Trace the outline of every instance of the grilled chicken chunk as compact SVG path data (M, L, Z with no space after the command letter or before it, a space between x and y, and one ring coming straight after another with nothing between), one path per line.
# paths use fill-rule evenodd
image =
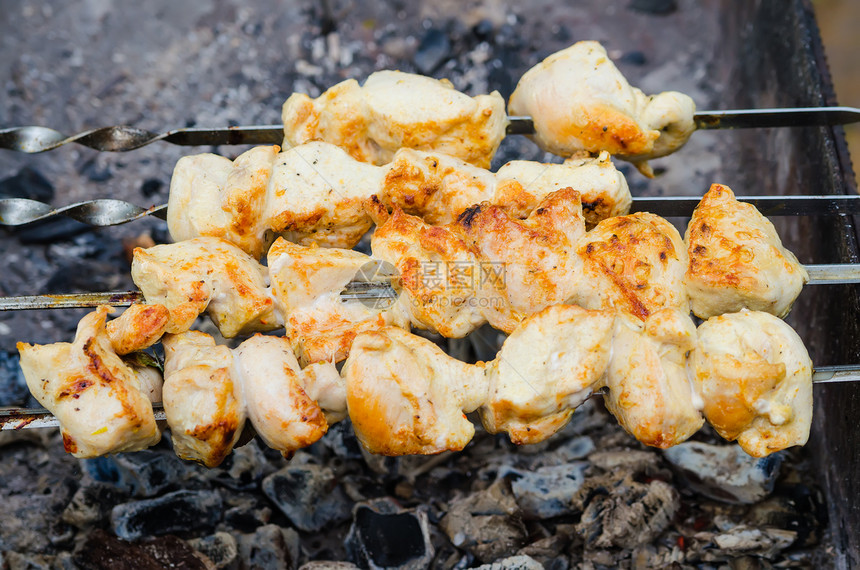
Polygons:
M377 300L343 300L339 294L351 280L370 280L382 278L379 262L364 254L350 250L327 248L304 247L278 238L268 253L268 265L273 294L293 347L303 363L324 361L337 362L346 358L355 336L363 331L374 330L388 325L408 327L408 319L401 305L394 305L393 301Z
M543 149L565 157L583 151L596 153L604 150L632 162L646 175L653 175L647 160L671 153L683 145L695 129L694 117L695 106L691 98L678 92L666 92L650 96L631 86L609 58L605 50L597 41L582 41L548 57L523 75L509 101L508 110L511 115L532 116L536 132L534 139Z
M150 347L162 337L169 322L170 312L165 306L158 304L134 304L127 308L119 317L108 322L106 326L106 331L116 354L121 355L127 354Z
M694 353L695 381L704 402L704 415L720 435L730 440L736 440L747 453L756 457L762 457L779 450L806 443L810 431L812 410L812 363L800 338L792 328L779 318L764 312L743 310L739 312L713 317L699 326L697 347Z
M85 316L79 323L74 342L45 345L18 344L21 367L31 394L59 420L65 449L76 457L85 458L113 453L142 450L157 443L161 436L155 421L151 403L134 370L125 364L117 355L105 328L105 320L110 308L103 306Z
M333 87L314 100L303 94L292 94L284 104L282 114L285 130L284 147L288 148L314 140L322 140L342 147L357 160L377 164L384 164L390 161L397 150L403 148L438 151L487 169L504 135L507 122L504 110L504 101L498 93L470 97L454 89L450 82L397 71L380 71L370 75L362 87L354 80L347 80Z
M730 188L715 183L705 195L693 214L685 236L689 257L689 267L686 273L686 281L693 312L702 319L746 309L768 312L778 317L786 316L808 278L808 274L793 254L784 248L773 224L752 205L737 201Z
M465 211L459 218L456 227L479 261L476 273L480 283L484 309L483 314L494 327L509 333L525 318L549 306L564 302L576 292L579 268L574 258L576 243L586 233L578 191L566 188L554 192L545 197L527 219L521 220L512 217L499 206L478 205Z
M590 309L614 308L630 314L644 321L651 314L663 308L675 308L689 313L689 303L683 277L688 265L687 253L678 231L666 220L653 214L642 212L604 220L578 242L577 255L581 268L581 276L576 293L572 297L571 302Z
M167 335L162 341L165 352L163 402L167 422L170 427L175 453L181 458L199 462L208 467L218 466L231 451L241 435L246 419L246 415L239 388L232 378L233 354L227 346L216 346L213 337L197 331L187 331L176 335Z
M569 420L575 409L591 395L595 387L601 382L610 358L614 316L613 311L589 311L573 305L557 305L543 310L528 319L506 339L496 359L486 365L489 385L485 403L480 407L482 422L490 433L506 432L514 443L523 444L542 441L563 427Z
M562 164L548 164L520 160L508 162L498 170L496 177L498 182L492 202L502 207L514 216L525 219L549 193L569 187L580 194L585 221L590 228L603 219L628 214L632 200L626 180L613 164L608 152L601 152L597 158L581 157L570 157Z
M243 153L233 161L210 153L183 157L176 164L171 180L167 220L170 233L175 242L200 237L218 237L232 243L258 260L271 242L265 209L269 182L272 177L274 164L279 155L277 146L260 146Z
M203 237L172 244L159 245L145 249L135 247L132 265L132 278L149 302L163 304L171 313L165 332L176 333L188 330L200 313L206 311L224 336L228 338L241 334L273 330L281 326L274 312L274 303L267 291L265 268L237 247L219 238Z
M698 395L694 393L687 372L687 355L696 345L696 328L688 313L675 309L664 309L651 314L644 322L624 313L618 313L612 343L612 353L605 384L610 390L603 400L607 408L617 419L622 427L644 444L665 449L684 441L700 429L704 422L698 403Z
M460 236L445 226L430 226L417 217L407 215L397 207L391 217L374 232L370 243L374 257L392 265L400 277L402 294L397 303L409 316L411 323L415 326L436 331L448 338L461 338L486 321L479 304L481 281L477 259Z
M286 457L291 457L294 452L319 440L329 428L326 418L319 404L306 391L305 378L292 351L289 339L258 334L243 342L234 352L232 374L241 394L241 398L248 416L256 432L268 446L281 452ZM338 372L330 365L336 377ZM340 395L345 401L345 394Z
M389 327L358 335L342 371L346 384L348 410L357 438L372 453L387 455L433 454L448 450L457 451L462 449L474 436L474 427L464 414L475 410L486 397L486 379L482 367L461 362L449 356L432 342L395 327Z
M605 155L596 159L572 159L561 165L514 161L495 174L439 152L400 149L386 167L358 162L340 148L317 140L277 153L277 147L259 147L246 152L234 161L208 154L186 157L178 162L172 178L168 212L168 228L176 242L202 236L226 239L258 260L277 234L304 245L318 244L326 247L353 248L371 226L376 203L391 211L395 206L434 225L450 224L468 207L487 201L504 207L513 217L526 218L549 193L569 186L583 195L589 223L594 224L604 217L628 212L631 200L626 181Z

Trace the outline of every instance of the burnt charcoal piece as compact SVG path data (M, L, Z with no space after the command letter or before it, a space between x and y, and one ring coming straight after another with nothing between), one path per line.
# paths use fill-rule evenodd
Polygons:
M13 407L22 406L26 403L29 393L24 377L19 364L20 360L18 354L0 351L0 407Z
M580 522L576 526L576 532L584 541L587 549L614 548L632 549L653 540L669 526L680 505L678 492L667 483L656 479L646 483L635 482L631 473L620 480L611 474L588 479L573 502L576 507L583 510Z
M582 485L585 478L585 469L590 465L586 462L577 462L553 466L541 467L533 471L522 470L511 467L503 467L499 472L499 476L510 479L512 491L522 512L523 518L539 520L574 513L571 501Z
M84 570L159 570L164 567L139 546L119 539L102 530L96 530L88 536L85 542L78 548L73 557L74 563L80 568Z
M216 491L193 491L181 490L156 498L121 504L113 508L111 515L112 528L116 535L127 540L133 540L149 535L160 535L202 529L213 528L220 519L222 508L222 498Z
M119 502L126 499L127 495L119 490L111 484L96 482L79 488L74 495L62 514L62 520L67 523L79 528L85 528L91 526L99 526L108 520L113 506Z
M114 264L86 259L71 259L64 262L60 268L50 277L44 287L44 293L65 293L77 290L96 292L101 291L108 291L118 287L121 281L120 273L121 269Z
M228 526L241 532L254 532L257 528L269 523L272 513L272 509L268 506L264 505L265 498L243 494L228 497L223 517L225 522Z
M94 227L70 218L62 217L54 217L41 222L37 222L30 224L19 230L15 230L13 234L17 237L20 243L25 245L42 244L49 244L64 240L68 240L76 236L86 232L93 231Z
M50 202L54 197L54 186L38 171L29 166L25 166L16 174L10 177L0 180L0 198L22 198L36 200L44 202Z
M483 19L473 26L472 31L476 38L482 41L487 41L491 40L494 33L494 25L492 21L488 19Z
M149 198L158 194L159 194L164 185L164 184L161 180L153 178L149 178L142 183L140 190L141 194L145 197Z
M646 65L647 59L645 55L642 51L635 50L635 51L626 52L619 60L620 62L638 66Z
M238 564L238 547L236 539L230 534L226 532L216 532L215 534L200 538L189 540L188 544L198 552L205 556L218 568L232 567Z
M141 548L158 563L164 568L171 568L192 570L196 569L207 570L211 567L206 559L198 553L186 542L174 536L169 535L156 538L148 539L140 543Z
M713 445L697 442L686 442L663 451L664 456L677 472L683 482L696 492L711 498L730 503L752 504L765 498L772 492L783 457L781 453L776 453L764 458L757 459L748 455L737 445Z
M519 510L507 480L499 479L486 490L477 492L465 497L451 501L449 509L439 524L442 529L454 545L470 552L482 562L491 562L497 559L515 554L522 545L527 535Z
M426 568L434 556L434 549L430 540L428 520L426 512L422 510L401 510L391 499L381 499L357 505L354 510L354 519L346 539L346 547L352 559L362 567L398 568L404 570L415 570Z
M113 176L109 166L100 167L96 162L95 157L84 162L78 169L79 174L87 177L90 181L97 182L104 182L110 180Z
M430 28L426 32L421 41L414 56L414 62L417 68L422 74L429 75L439 67L450 56L451 46L450 40L444 31L434 28Z
M765 526L791 530L797 533L797 539L793 546L808 547L815 545L820 541L820 530L826 523L826 513L818 493L802 484L780 486L773 496L752 506L746 515L744 520L751 526L756 527Z
M262 484L263 492L292 522L299 529L307 532L319 530L331 523L344 521L349 519L352 505L337 482L332 470L312 464L289 466L265 478Z
M285 529L275 525L267 525L257 529L254 533L241 536L239 544L239 551L242 568L256 568L270 570L287 570L295 567L299 554L299 535L294 529Z
M110 483L119 491L137 497L151 497L164 491L182 479L186 471L185 465L173 453L166 451L145 450L137 452L81 460L82 469L96 480L105 483Z
M639 12L662 16L670 14L676 11L678 7L676 0L632 0L628 6L631 9Z
M543 570L545 566L533 558L527 555L517 555L472 568L472 570Z

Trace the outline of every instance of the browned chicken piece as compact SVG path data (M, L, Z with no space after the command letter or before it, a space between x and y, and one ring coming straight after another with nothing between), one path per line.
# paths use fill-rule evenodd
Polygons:
M107 322L106 330L116 354L123 355L147 348L156 343L164 334L170 318L170 312L165 306L157 304L135 304L128 307L119 317Z
M278 310L283 316L287 334L302 363L326 361L337 362L346 358L353 340L357 334L389 325L408 327L407 316L400 305L372 300L343 300L340 294L350 281L374 279L379 269L379 262L364 254L350 250L299 246L279 237L268 253L268 266L273 295L277 302Z
M455 90L450 82L397 71L380 71L370 75L362 86L350 79L336 85L314 100L303 94L292 94L284 104L282 114L285 130L284 147L288 148L314 140L322 140L342 147L357 160L377 164L387 164L400 147L442 152L487 169L504 135L507 123L503 99L497 92L471 97Z
M247 415L256 432L267 445L289 458L299 449L311 445L322 437L328 429L328 424L320 406L306 391L301 370L292 350L289 339L257 334L244 342L234 351L233 368L233 378L239 388Z
M695 128L694 118L695 106L691 98L678 92L666 92L650 96L631 86L609 58L603 46L594 41L581 41L548 57L523 75L509 101L508 110L511 115L532 116L536 133L534 139L542 149L563 156L570 156L581 151L597 153L604 150L632 162L646 175L654 176L646 160L669 154L684 145Z
M352 248L371 227L376 206L367 202L374 200L388 211L397 207L434 225L453 223L464 209L487 200L504 207L514 216L525 219L549 193L568 186L584 195L590 223L628 211L631 197L624 177L615 169L607 155L596 159L581 158L568 160L563 166L515 160L495 174L439 152L399 149L390 165L378 166L358 162L339 147L320 141L314 141L277 153L277 147L259 147L246 152L234 161L208 154L186 157L178 162L172 179L168 213L168 228L176 242L202 236L223 238L257 259L278 234L302 245L316 244L327 247Z
M576 290L579 269L574 259L576 243L585 233L585 229L579 193L569 188L549 193L525 221L513 218L501 207L481 204L467 210L459 217L457 227L479 260L477 278L482 281L480 289L485 303L478 303L485 308L484 315L494 327L509 333L525 318L549 306L565 302Z
M219 238L202 237L171 244L160 245L144 249L135 247L132 265L132 278L143 293L148 302L162 304L170 311L170 319L165 332L176 333L188 330L200 313L206 311L224 336L228 338L241 334L273 330L282 326L274 313L274 302L266 288L266 269L239 248Z
M274 232L304 245L318 244L328 247L352 248L371 227L371 219L365 211L364 202L372 195L380 193L385 173L384 168L358 162L339 147L322 142L310 142L288 149L276 156L263 215L263 223Z
M480 406L486 397L487 385L483 367L464 363L449 356L432 342L395 327L389 327L358 335L342 371L346 383L348 411L357 437L364 447L372 453L387 455L434 454L448 450L460 451L474 436L474 426L464 415Z
M695 348L696 328L688 313L673 308L653 312L644 322L623 312L618 314L612 342L612 353L605 384L610 390L603 400L607 408L617 419L622 427L639 441L647 445L665 449L684 441L699 430L704 422L701 412L700 398L693 390L687 372L687 354Z
M811 424L812 408L812 363L800 338L792 328L779 318L764 312L744 310L711 318L699 326L697 347L694 352L695 382L704 402L704 416L722 437L738 442L747 453L756 457L764 457L776 451L807 442Z
M168 204L168 227L174 241L181 241L203 236L221 238L234 244L258 260L271 242L265 209L269 182L272 177L275 160L280 156L278 146L260 146L243 153L233 161L210 153L183 157L177 162L172 176Z
M187 331L176 335L166 335L162 341L165 350L163 402L167 422L170 427L174 450L180 458L199 462L208 467L214 467L220 464L232 450L241 435L246 419L246 415L239 387L232 378L233 354L227 346L216 346L213 337L198 331Z
M626 179L615 167L608 152L603 151L597 158L583 157L571 157L562 164L544 164L539 162L519 160L508 162L496 172L497 186L492 202L503 207L513 215L522 218L526 218L549 193L568 187L580 192L585 223L590 227L607 218L628 214L632 200Z
M778 317L786 316L808 278L808 273L792 253L784 248L773 224L752 205L737 201L729 187L714 183L695 210L685 236L689 257L689 267L686 273L687 286L693 312L702 319L743 309L768 312Z
M476 258L462 238L447 226L430 226L418 218L406 214L396 207L390 218L375 230L371 240L373 257L393 265L401 279L402 293L397 303L407 313L412 324L418 327L433 330L448 338L461 338L485 322L480 304L482 280Z
M85 316L79 323L74 342L45 345L18 344L21 367L31 394L58 419L66 451L77 457L86 458L113 453L142 450L157 443L161 436L155 421L151 403L135 372L117 356L104 326L109 307L103 306Z
M507 432L513 442L519 444L535 443L544 440L567 424L575 408L587 399L602 380L610 358L614 317L614 311L589 311L573 305L557 305L543 310L528 319L506 339L496 359L486 365L489 386L486 401L479 409L484 426L492 433Z
M391 164L387 165L385 177L378 197L388 208L399 207L406 213L422 217L428 224L443 225L453 222L462 211L475 204L492 199L496 185L496 175L488 170L476 167L457 159L438 152L424 152L405 148L397 151Z
M688 263L686 250L678 232L668 221L656 215L643 212L604 220L579 241L577 248L577 260L582 266L578 289L570 301L589 309L614 308L630 314L644 321L651 314L663 308L676 308L689 313L689 303L683 277Z

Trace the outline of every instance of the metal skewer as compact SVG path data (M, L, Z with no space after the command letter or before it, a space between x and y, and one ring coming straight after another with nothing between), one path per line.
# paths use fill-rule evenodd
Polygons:
M86 308L104 305L122 307L145 302L143 294L139 291L115 291L107 292L36 295L9 297L0 297L0 311L72 308ZM398 295L396 278L389 280L365 281L351 281L339 295L343 301L362 300L377 300L396 299ZM809 265L805 266L810 278L808 285L851 284L860 283L860 264L833 264L831 265Z
M119 125L94 129L68 136L47 127L33 126L13 127L0 130L0 148L29 153L45 152L70 143L76 143L101 151L130 151L158 141L187 146L259 144L280 144L283 139L283 125L260 125L217 128L184 128L157 133L130 126ZM811 107L744 110L703 111L694 114L695 127L702 130L719 129L787 127L837 125L860 122L860 109L848 107ZM534 134L534 126L531 117L511 116L506 130L507 134Z
M59 421L47 410L43 408L0 408L0 431L59 427ZM812 380L813 384L832 384L837 383L860 382L860 365L844 365L840 366L825 366L816 368L813 373ZM156 421L166 420L165 412L161 403L153 403L154 416Z
M80 202L57 208L39 201L20 198L0 199L0 226L19 226L47 220L55 217L64 216L93 226L100 227L123 224L149 216L167 219L167 204L144 208L125 201L112 199L100 199ZM739 201L752 204L765 216L787 215L860 215L860 195L847 195L841 196L819 195L815 196L736 196ZM665 197L634 197L631 212L648 212L663 216L690 217L702 198L697 196Z

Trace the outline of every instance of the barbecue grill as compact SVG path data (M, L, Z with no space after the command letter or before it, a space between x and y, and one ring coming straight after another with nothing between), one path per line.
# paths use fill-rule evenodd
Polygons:
M741 4L718 0L698 6L681 2L676 12L666 16L636 11L635 6L648 2L595 2L590 10L547 5L522 7L520 16L505 23L487 12L493 30L508 25L524 38L499 50L508 77L515 79L540 57L581 38L602 39L616 55L647 54L647 64L619 63L633 84L656 90L673 88L691 93L701 108L754 108L836 106L825 58L809 4L800 0L788 3L763 0ZM655 196L701 195L711 181L726 183L742 195L782 196L803 195L853 196L857 194L850 160L840 127L802 127L694 133L691 143L675 155L654 163L666 171L652 183L629 170L628 177L634 195ZM852 499L860 495L860 486L853 475L860 467L860 385L848 383L816 386L812 441L807 446L827 497L830 534L840 566L860 565L860 504ZM56 205L99 197L121 198L146 207L164 202L166 188L152 197L142 197L137 186L144 177L163 181L178 156L201 149L179 149L157 143L125 155L109 155L68 147L31 158L5 151L0 156L0 168L12 173L23 165L36 165L53 180L74 171L68 182L57 182ZM804 340L816 365L860 364L860 298L856 284L805 288L788 320ZM843 264L860 262L854 216L838 211L823 214L771 217L787 246L806 264ZM68 133L87 127L130 122L116 109L79 120L62 117L56 109L58 100L36 89L31 97L33 111L9 107L4 124L44 124ZM137 122L147 130L160 131L188 120L178 109L193 109L201 91L185 93L186 100L168 100L183 89L174 86L161 94L151 86L143 91L153 101L159 121L141 116ZM276 124L281 100L297 86L286 82L272 86L266 83L275 95L265 98L256 93L246 97L254 103L251 117L207 108L207 122L238 120L245 124ZM56 331L39 338L26 312L2 317L10 333L3 335L3 349L11 349L11 341L45 342L67 340L69 323L76 322L80 314L52 317ZM325 24L326 16L341 14L356 22L376 18L383 23L388 6L381 2L366 6L329 6L327 11L287 9L275 21L295 31L286 18ZM472 80L455 65L440 64L428 72L451 76L476 93L506 86L495 83L501 72ZM499 159L544 157L520 137L507 137ZM337 72L318 62L322 72L297 80L298 88L320 88L332 84ZM105 237L133 236L146 228L158 235L160 221L138 221L103 233ZM361 61L369 73L371 65L408 68L412 63L381 51L374 61ZM3 295L40 293L24 286L25 277L15 277L4 284ZM121 106L121 96L110 93L115 86L101 85L102 97ZM362 37L358 26L343 32L343 36ZM70 108L85 101L85 94L74 94ZM657 67L661 73L644 76L645 85L637 75ZM427 16L444 22L433 8L425 7ZM114 38L102 39L99 48L120 43ZM60 56L51 46L43 55L46 59ZM310 30L303 38L310 41L323 30ZM23 255L16 242L6 254ZM4 261L3 273L15 273L11 263ZM313 47L296 51L307 54L313 65ZM47 246L36 244L35 249L46 256ZM114 172L110 180L100 182L107 172ZM510 14L517 8L495 7ZM99 89L83 92L97 98ZM259 44L265 58L272 53ZM448 34L467 33L454 27ZM384 34L373 41L383 44Z

